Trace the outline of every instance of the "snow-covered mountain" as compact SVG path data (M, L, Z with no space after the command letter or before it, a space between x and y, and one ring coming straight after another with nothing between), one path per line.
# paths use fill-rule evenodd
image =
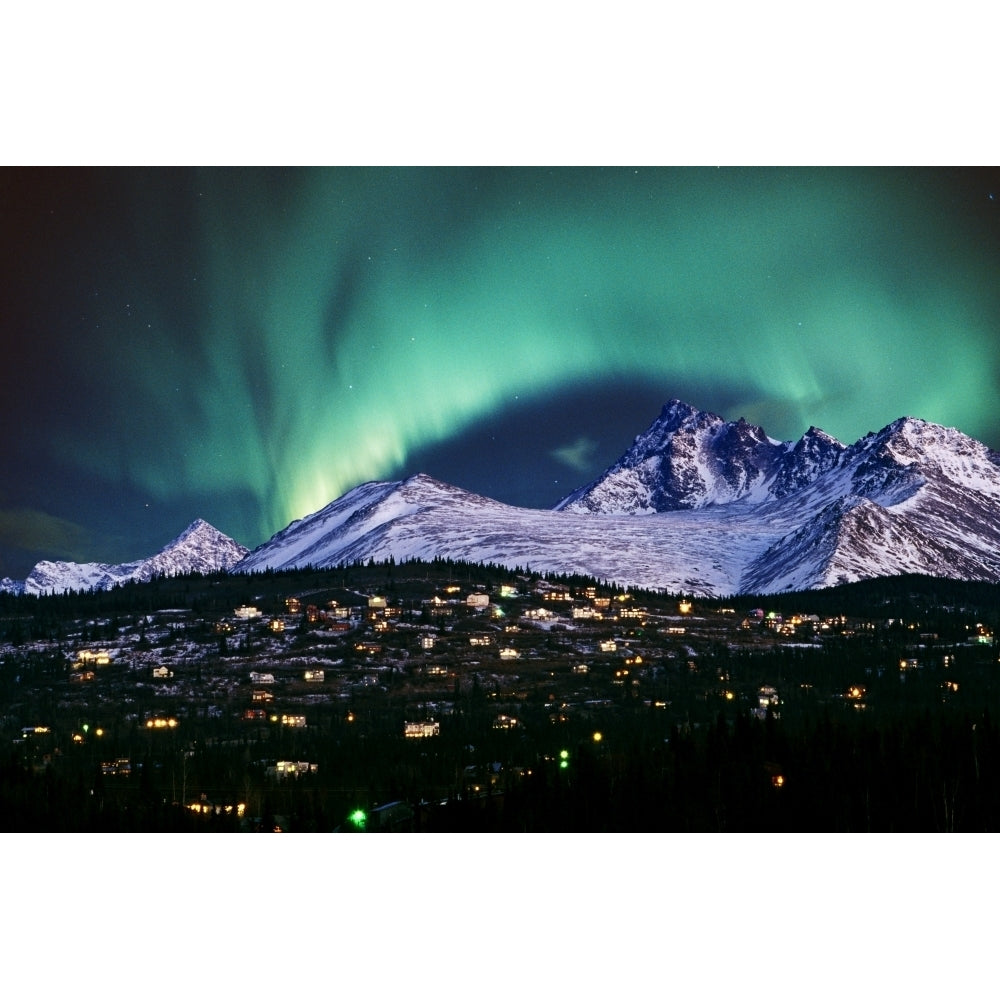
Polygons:
M749 531L746 559L775 540L774 532L754 524L736 524L724 539L719 518L697 520L692 512L644 517L572 513L512 507L418 474L404 481L366 483L316 513L291 524L233 568L235 572L333 566L355 561L441 557L558 572L582 573L635 586L650 586L704 593L727 593L735 590L734 579L725 559L736 534Z
M120 583L147 581L156 577L166 577L195 572L208 573L230 569L246 555L248 550L203 520L197 519L159 552L151 557L124 564L80 563L47 560L38 562L21 586L11 580L10 591L39 595L64 592L108 589Z
M566 497L553 511L515 508L420 475L398 482L368 482L281 531L251 553L203 521L196 521L156 556L124 565L39 562L25 582L2 581L3 590L35 594L109 587L120 582L182 573L332 567L355 561L441 557L559 573L578 573L631 586L712 595L807 589L880 576L915 573L972 580L1000 581L1000 454L956 430L906 416L848 446L812 427L796 442L779 442L743 419L731 422L673 399L630 449L598 479Z
M905 417L847 447L814 427L795 442L778 442L744 420L731 422L674 400L606 473L549 511L514 508L419 475L403 481L365 484L274 536L235 567L236 571L338 565L360 559L450 558L588 575L629 585L705 594L762 593L819 587L885 575L917 573L966 579L1000 581L1000 455L958 431Z
M669 402L648 430L636 437L631 448L599 478L564 498L555 509L580 512L634 514L694 509L746 499L756 501L781 498L808 485L836 463L845 446L813 426L798 442L779 442L768 437L761 428L740 419L732 423L675 399Z
M906 417L844 449L836 464L802 489L787 496L778 506L799 505L798 527L747 565L742 582L744 590L767 592L822 586L878 576L913 573L972 580L1000 581L1000 454L954 429ZM766 516L773 507L763 504L759 512Z

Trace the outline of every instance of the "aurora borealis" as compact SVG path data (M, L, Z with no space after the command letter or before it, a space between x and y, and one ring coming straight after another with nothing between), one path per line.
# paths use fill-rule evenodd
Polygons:
M988 169L643 168L594 169L0 169L3 271L4 447L0 480L0 576L24 577L38 558L117 561L151 554L199 516L250 547L364 481L422 472L509 503L547 507L612 463L672 396L731 419L746 416L776 438L793 439L814 424L848 443L904 414L944 423L1000 449L1000 423L995 404L1000 372L1000 172Z

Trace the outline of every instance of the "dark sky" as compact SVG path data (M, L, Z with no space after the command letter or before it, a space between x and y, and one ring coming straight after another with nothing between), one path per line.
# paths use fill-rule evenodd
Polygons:
M995 403L1000 375L1000 172L991 169L631 168L606 169L296 169L8 168L0 170L4 448L0 470L0 576L24 577L38 558L117 561L149 555L201 516L249 547L364 481L425 473L521 506L549 506L615 460L673 396L733 420L744 415L778 439L796 438L814 424L848 443L904 414L944 423L1000 448L1000 420Z

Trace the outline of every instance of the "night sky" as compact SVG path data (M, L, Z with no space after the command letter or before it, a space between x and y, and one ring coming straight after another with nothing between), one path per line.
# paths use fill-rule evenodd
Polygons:
M0 576L23 578L39 558L118 561L150 555L200 516L251 548L362 482L422 472L509 503L546 508L611 464L674 396L733 420L743 415L777 438L795 439L813 424L848 443L904 414L944 423L1000 449L1000 172L991 169L625 168L604 169L285 169L0 169L4 447L0 464Z

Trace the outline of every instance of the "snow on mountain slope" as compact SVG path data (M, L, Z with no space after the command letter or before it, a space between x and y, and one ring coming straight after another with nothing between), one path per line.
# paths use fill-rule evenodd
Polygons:
M578 573L629 586L711 595L806 589L886 575L918 573L974 580L1000 581L1000 454L956 430L906 416L847 447L813 426L796 442L778 442L744 420L729 422L674 400L606 473L547 511L512 507L420 475L401 481L362 484L318 512L294 522L251 553L199 520L154 558L121 565L39 562L23 586L28 593L111 586L118 582L186 572L231 569L240 572L335 566L356 561L442 557L557 573Z
M741 581L741 590L761 592L824 586L878 576L913 573L977 580L1000 580L1000 455L958 431L912 418L901 418L877 433L870 434L842 452L835 466L784 500L797 506L799 525L749 564ZM764 506L759 513L767 517L775 508Z
M419 475L401 482L364 484L315 514L294 523L243 560L236 570L334 566L351 561L443 557L554 572L580 573L633 586L718 595L819 587L883 575L913 572L980 580L1000 580L1000 455L958 431L905 417L847 447L814 427L796 442L778 442L744 420L728 422L675 400L607 473L548 511L513 508Z
M758 501L780 497L804 486L835 464L845 446L813 427L795 444L770 439L761 428L741 419L730 423L715 414L700 411L678 400L671 400L648 429L636 437L630 449L599 478L560 501L557 510L599 513L645 513L692 509L750 499Z
M197 519L159 552L149 558L123 564L83 563L44 560L37 563L23 584L23 592L30 594L62 593L69 591L103 590L125 582L150 580L156 577L195 573L208 573L230 569L249 551L203 520Z
M210 573L229 569L247 554L248 549L203 520L197 518L185 531L155 555L141 562L138 572L132 579L145 580L158 576L172 576L190 573Z
M364 484L314 515L293 523L238 564L234 571L335 566L356 560L421 559L445 558L526 567L547 572L583 573L633 586L657 586L700 593L731 593L735 588L733 552L742 548L747 558L776 536L774 530L722 512L680 512L680 517L600 517L512 507L418 475L402 482Z
M54 560L42 560L36 564L24 582L24 593L37 595L64 592L108 589L118 583L128 580L141 563L133 563L116 565L96 563L77 563Z

